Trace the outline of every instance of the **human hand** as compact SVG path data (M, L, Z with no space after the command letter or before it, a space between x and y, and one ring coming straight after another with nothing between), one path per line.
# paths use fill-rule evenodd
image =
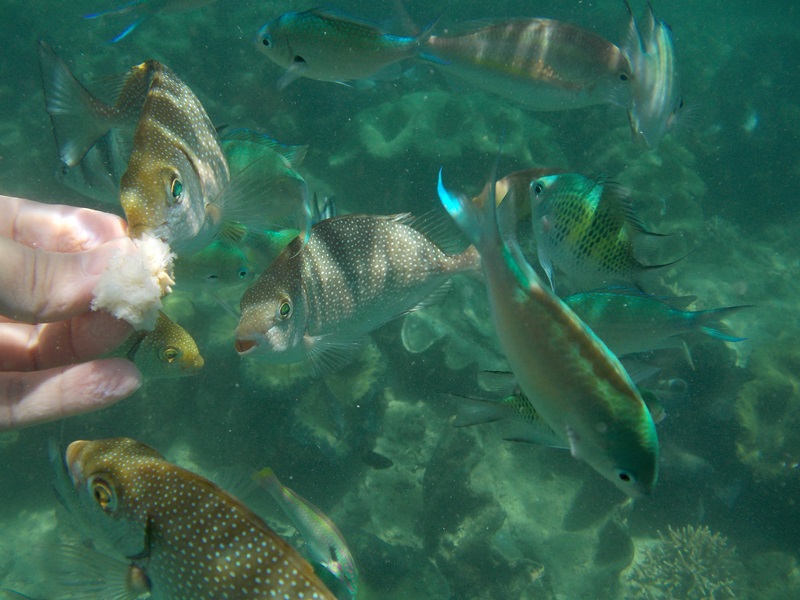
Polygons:
M136 251L129 237L124 220L111 214L80 208L46 204L0 195L0 430L25 426L102 408L130 395L141 385L141 374L129 360L118 358L91 360L113 349L131 334L130 326L106 313L91 311L92 290L115 252L132 253Z

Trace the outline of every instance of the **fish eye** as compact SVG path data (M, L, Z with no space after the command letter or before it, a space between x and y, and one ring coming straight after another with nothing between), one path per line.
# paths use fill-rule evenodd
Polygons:
M237 276L241 279L246 279L249 275L249 270L246 268L242 268L237 272Z
M621 72L619 75L619 80L623 82L625 82L629 80L629 75L625 72Z
M624 469L617 468L615 470L617 478L622 482L626 484L635 484L636 480L635 476L631 472Z
M539 181L536 181L532 183L531 188L532 192L537 196L541 194L544 190L544 188L543 184Z
M113 490L110 484L102 478L94 477L88 481L88 486L95 501L104 511L112 511L116 509L117 501Z
M173 204L177 204L182 200L183 190L183 185L178 178L174 178L171 185L171 195L173 200L170 202Z
M291 303L288 299L284 299L279 306L278 312L280 319L284 320L289 318L292 313L292 307Z
M181 351L173 346L168 346L162 349L159 354L159 358L163 361L168 363L172 363L181 356Z

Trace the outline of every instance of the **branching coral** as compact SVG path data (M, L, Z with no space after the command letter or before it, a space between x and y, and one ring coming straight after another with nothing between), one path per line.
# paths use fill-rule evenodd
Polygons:
M722 600L742 597L743 590L738 579L743 568L737 557L735 548L720 533L713 533L705 526L698 528L689 525L676 529L669 527L666 534L659 532L659 540L647 547L632 567L628 575L626 598L633 600L669 600L673 599L700 600Z

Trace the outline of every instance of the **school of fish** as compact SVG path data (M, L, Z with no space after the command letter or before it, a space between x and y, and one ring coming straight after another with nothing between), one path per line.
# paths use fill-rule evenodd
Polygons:
M318 203L303 175L308 146L283 144L261 131L216 125L196 94L171 68L152 58L128 69L111 105L88 91L46 41L39 42L39 54L46 107L58 152L57 178L77 192L122 210L132 239L148 236L162 240L177 258L167 277L177 292L193 298L209 295L236 317L228 349L266 369L283 364L306 364L310 378L336 371L356 356L370 333L395 319L438 302L456 276L469 276L486 290L493 332L508 365L510 383L498 400L452 393L458 427L504 420L515 425L503 438L566 449L631 498L652 494L658 481L660 444L656 424L665 414L656 400L647 402L620 358L665 349L686 348L685 336L699 333L732 344L743 340L720 321L745 306L689 311L687 299L654 296L660 277L681 259L654 265L639 258L645 241L669 248L669 233L653 232L636 213L636 193L607 178L571 172L567 165L533 166L497 179L497 166L482 192L473 199L444 185L443 174L429 184L441 203L425 215L339 214L328 199ZM620 46L587 28L547 18L508 18L442 25L451 8L422 27L396 34L391 29L330 7L275 15L254 32L253 44L274 66L278 88L342 83L358 95L360 83L401 78L421 63L451 82L533 111L562 111L606 104L625 109L633 143L651 149L674 130L684 111L671 29L648 7L642 19L635 19L630 5L628 39ZM104 552L119 563L126 589L109 592L109 597L168 599L233 598L335 598L310 563L327 572L351 599L358 595L358 569L342 534L324 512L281 483L269 468L254 476L297 528L308 561L237 498L199 475L171 463L150 446L125 438L73 442L54 462L59 497ZM152 331L139 331L110 355L128 357L148 379L190 376L206 363L192 335L161 311ZM133 19L110 43L121 42L149 18L202 8L214 0L142 0L84 16L87 20L116 15ZM517 230L533 233L535 259L526 257Z

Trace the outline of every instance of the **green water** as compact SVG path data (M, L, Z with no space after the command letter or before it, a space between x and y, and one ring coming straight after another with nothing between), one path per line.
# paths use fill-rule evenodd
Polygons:
M670 528L706 526L721 537L691 554L713 578L733 573L737 598L800 598L800 494L800 355L798 205L800 182L799 10L789 2L656 2L655 13L673 26L682 91L691 114L653 151L644 153L631 144L624 109L610 105L559 113L529 113L494 96L452 87L424 63L402 78L352 87L302 79L278 93L280 70L257 51L252 39L260 25L283 12L311 7L301 3L222 0L195 12L153 17L117 45L104 43L128 24L126 16L84 21L86 13L112 7L97 0L71 2L5 0L0 8L0 193L49 202L99 207L55 179L58 158L41 90L35 42L46 38L87 86L102 89L104 79L152 57L170 66L197 94L215 124L261 130L285 143L311 146L301 170L313 191L334 196L342 212L423 213L437 205L436 174L442 165L454 186L475 193L484 185L505 131L500 172L548 165L586 174L606 174L631 188L645 223L672 234L664 258L690 254L660 281L664 294L697 296L697 309L752 303L728 322L747 341L733 345L703 337L687 337L694 369L681 352L661 351L646 358L661 369L658 379L686 381L688 394L665 397L666 418L658 427L664 462L654 496L628 504L611 485L563 451L505 442L498 424L456 430L448 423L457 408L446 392L473 393L478 369L503 369L480 282L460 278L445 299L418 316L444 326L445 336L421 353L411 353L401 345L402 319L376 331L363 357L342 371L322 379L240 358L232 345L236 320L212 298L171 296L166 311L197 339L206 367L192 378L150 381L134 396L104 411L0 435L0 585L36 597L60 597L46 574L52 543L72 539L52 491L46 441L126 436L145 441L179 464L208 476L221 468L259 469L267 465L331 517L347 539L360 570L360 598L547 598L568 599L657 597L648 552ZM412 20L424 24L442 12L442 25L489 17L539 16L571 21L622 43L628 15L620 2L483 3L407 0ZM392 2L343 2L339 8L388 24ZM242 495L283 534L292 531L267 497L250 491ZM707 598L680 586L676 598ZM375 462L371 450L391 460L393 466ZM736 547L735 559L725 559L722 547ZM634 594L649 584L651 596Z

